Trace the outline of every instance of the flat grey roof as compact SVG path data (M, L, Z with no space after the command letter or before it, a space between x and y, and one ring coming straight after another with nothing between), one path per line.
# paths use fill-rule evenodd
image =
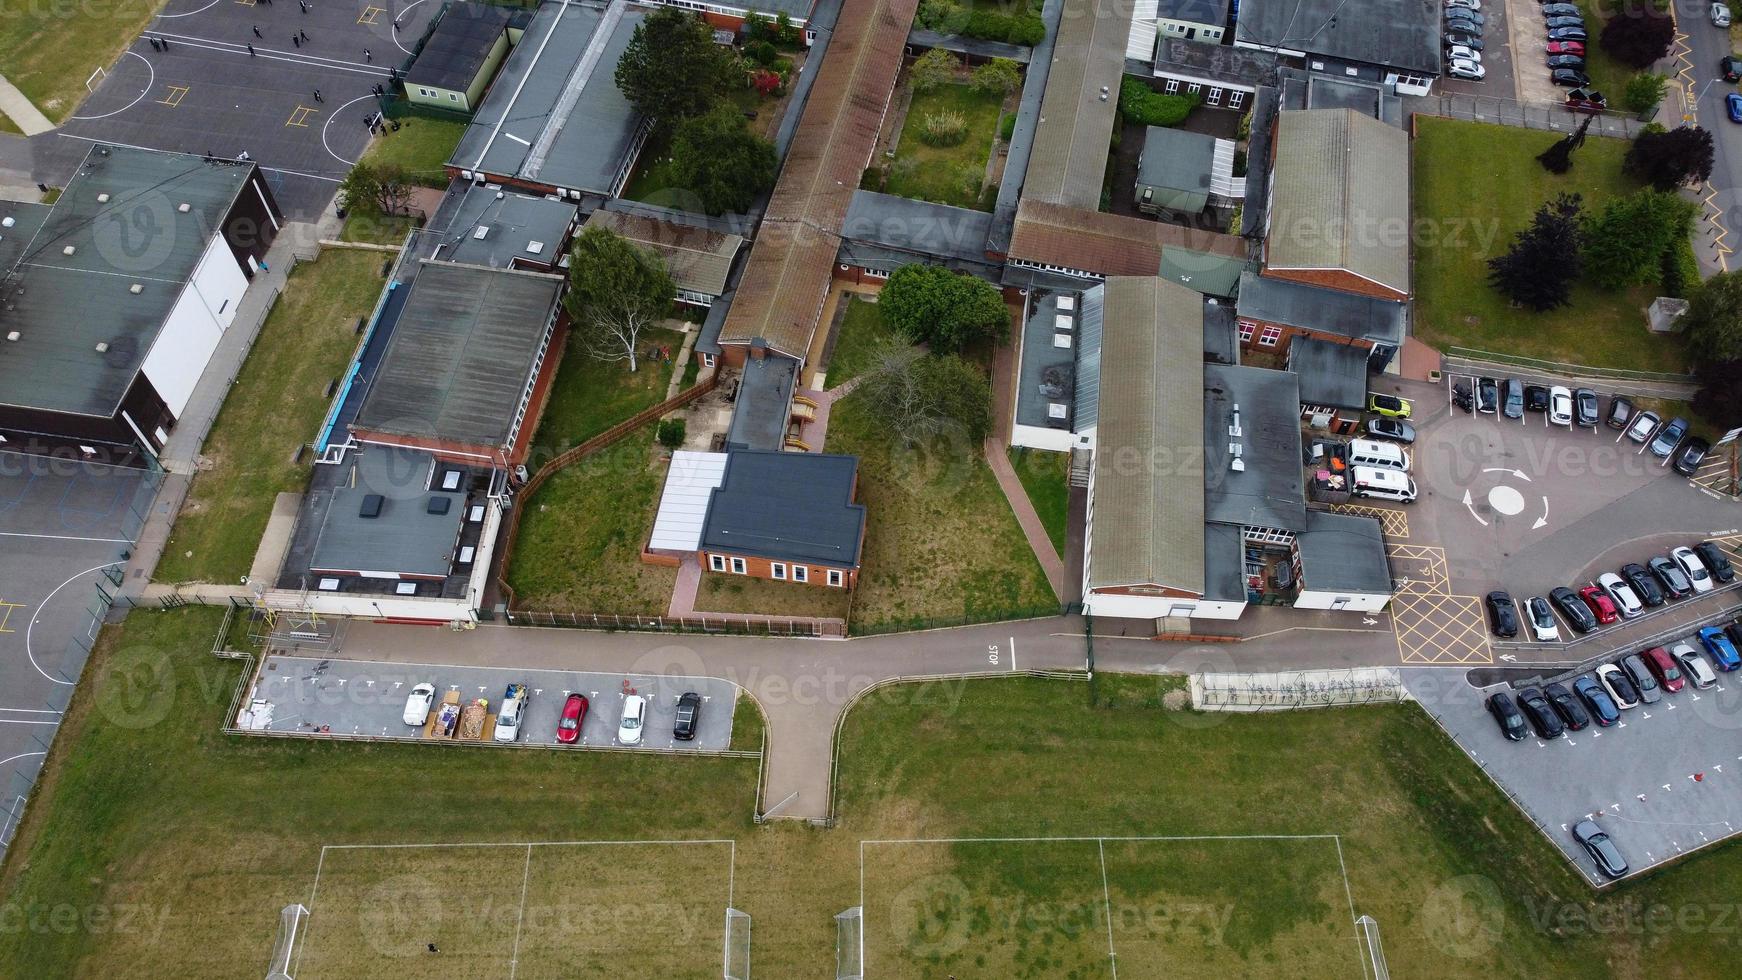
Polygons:
M1301 586L1311 591L1391 595L1394 587L1380 523L1375 518L1312 510L1307 512L1305 529L1295 537L1301 561Z
M1202 433L1204 452L1204 519L1226 525L1299 531L1305 527L1304 466L1301 447L1298 382L1292 373L1253 367L1207 364L1203 367ZM1232 470L1230 443L1240 444L1244 471ZM1239 408L1241 436L1235 437L1229 433L1236 404Z
M609 196L633 149L640 119L614 82L614 68L646 11L617 2L605 8L588 2L543 3L481 103L449 162L449 166Z
M852 196L841 232L842 237L850 241L881 246L908 253L978 262L986 262L985 246L993 219L989 213L963 208L914 200L884 193L860 190Z
M1401 345L1407 332L1408 304L1369 297L1274 278L1247 271L1240 277L1237 305L1239 316L1390 345Z
M770 351L765 357L748 357L743 367L732 420L727 437L727 445L754 450L778 451L784 446L792 397L796 384L799 361Z
M1138 183L1154 187L1193 192L1207 196L1210 188L1216 141L1215 137L1174 128L1149 126L1144 128L1144 143L1137 174Z
M908 37L908 44L913 47L928 49L941 49L978 58L1003 58L1025 65L1031 60L1031 48L1021 45L952 34L943 34L918 26L916 22Z
M1227 23L1231 0L1158 0L1156 12L1158 19L1188 21L1216 26L1223 26Z
M1081 310L1078 325L1078 345L1073 413L1075 430L1081 432L1098 424L1101 371L1101 356L1104 332L1106 286L1098 284L1081 293L1079 303Z
M506 447L514 433L515 417L532 376L541 344L556 312L564 280L560 276L423 260L391 339L357 415L354 427L381 433L450 440L475 445Z
M1349 409L1361 409L1365 404L1367 381L1368 350L1363 347L1298 336L1291 340L1288 350L1288 369L1298 377L1301 404L1306 405L1325 406Z
M438 464L428 453L371 445L356 455L355 483L333 490L308 567L311 572L377 572L443 578L451 572L465 512L465 493L427 490ZM380 496L378 516L364 518L361 512L367 497ZM445 501L446 511L438 514L430 512L430 500Z
M256 168L253 164L116 146L94 145L51 209L0 203L0 215L14 215L15 227L0 229L13 260L0 273L0 336L17 331L20 340L0 343L0 403L29 409L112 418L207 248Z
M1069 431L1073 430L1072 407L1074 402L1076 365L1081 337L1079 329L1082 313L1081 297L1071 293L1050 293L1038 300L1032 313L1024 323L1015 418L1016 424ZM1062 417L1054 417L1048 409L1053 404L1065 406ZM1059 300L1067 297L1074 310L1061 310ZM1067 337L1069 343L1062 348L1055 343L1055 336ZM1060 322L1069 325L1067 330L1058 329Z
M1346 0L1241 0L1235 37L1236 42L1398 68L1432 78L1441 75L1440 32L1440 3L1435 0L1367 0L1357 8L1346 7Z
M449 3L432 33L428 36L404 79L405 84L431 86L454 91L465 91L472 83L485 63L498 38L502 36L518 12L513 8L493 4L461 1Z
M1230 364L1238 362L1237 326L1234 304L1207 296L1204 299L1204 352L1207 360Z
M1247 599L1244 553L1245 542L1239 529L1228 525L1206 524L1205 529L1205 584L1204 597L1209 600L1226 601L1243 601Z
M863 505L852 502L857 476L858 457L833 454L734 450L729 453L722 485L712 493L701 538L701 549L740 555L851 568L858 565L866 513Z
M561 251L578 216L577 206L558 200L467 184L439 232L426 228L420 242L440 241L441 249L434 256L450 262L495 268L508 268L516 259L555 266L563 257ZM483 239L476 233L483 228Z

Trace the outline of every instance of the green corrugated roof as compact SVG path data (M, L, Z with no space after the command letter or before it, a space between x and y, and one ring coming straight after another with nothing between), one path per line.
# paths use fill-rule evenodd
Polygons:
M1402 130L1347 108L1282 111L1279 119L1266 244L1266 266L1281 270L1343 270L1400 293L1409 293L1409 139Z

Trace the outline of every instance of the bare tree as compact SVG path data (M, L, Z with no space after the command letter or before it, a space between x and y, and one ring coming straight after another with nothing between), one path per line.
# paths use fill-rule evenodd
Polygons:
M565 304L571 318L571 342L589 356L606 361L628 360L631 373L638 369L639 340L646 329L666 317L675 294L675 285L660 257L603 228L588 228L574 241Z

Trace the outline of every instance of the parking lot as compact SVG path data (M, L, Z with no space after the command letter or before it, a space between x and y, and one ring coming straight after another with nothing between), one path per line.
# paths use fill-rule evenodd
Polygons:
M426 741L423 729L403 724L402 715L411 687L423 682L436 685L438 703L445 692L457 692L462 703L487 698L491 715L496 713L508 683L525 683L532 691L518 740L521 744L556 745L556 725L568 695L578 691L590 701L578 744L585 746L615 746L624 696L636 692L649 700L643 745L649 748L720 752L729 748L738 689L725 679L703 677L623 675L595 672L431 665L272 656L263 663L251 697L271 703L270 731ZM672 736L676 698L691 690L703 696L696 739L681 742Z
M1531 736L1520 742L1506 741L1484 704L1488 694L1555 680L1568 683L1600 661L1612 661L1640 648L1631 644L1610 647L1572 671L1524 675L1507 683L1486 672L1404 670L1405 686L1487 773L1503 788L1595 886L1606 881L1570 834L1570 826L1589 815L1611 835L1628 862L1631 876L1742 831L1742 688L1733 674L1719 674L1716 688L1665 693L1661 702L1624 710L1619 724L1603 730L1595 726L1548 741ZM1672 642L1688 639L1692 630L1671 637Z

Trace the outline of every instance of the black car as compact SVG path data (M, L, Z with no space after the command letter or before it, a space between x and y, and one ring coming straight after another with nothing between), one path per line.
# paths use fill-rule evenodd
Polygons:
M1570 87L1582 87L1590 84L1590 77L1583 72L1575 69L1562 68L1551 70L1551 82L1556 85Z
M1576 823L1571 832L1604 874L1611 878L1620 878L1628 873L1628 865L1611 839L1592 820L1584 819Z
M1647 561L1648 567L1662 586L1667 596L1676 599L1684 599L1694 594L1693 586L1686 574L1678 565L1667 558L1660 556Z
M1517 691L1517 697L1520 708L1539 737L1546 739L1561 737L1565 732L1565 726L1541 688L1531 687Z
M1502 414L1509 419L1521 419L1524 411L1524 402L1523 385L1518 379L1508 378L1502 384Z
M1566 27L1548 30L1547 39L1551 41L1570 41L1583 43L1588 41L1588 34L1583 27Z
M1724 627L1725 634L1730 640L1733 645L1742 651L1742 623L1732 623Z
M1693 549L1714 578L1721 584L1727 584L1735 579L1735 571L1727 555L1713 542L1709 541L1696 545Z
M687 741L695 738L699 725L699 712L702 702L701 696L695 692L686 692L678 698L673 733L675 739Z
M1498 383L1495 379L1488 377L1482 377L1477 380L1476 399L1476 407L1479 412L1490 414L1496 413L1499 403L1499 392Z
M1632 588L1645 606L1654 607L1663 605L1667 598L1655 577L1643 566L1637 563L1629 563L1620 568L1620 574Z
M1485 24L1485 16L1475 11L1459 7L1445 9L1444 19L1449 23L1460 21L1468 22L1479 27Z
M1550 683L1543 688L1543 694L1550 702L1569 732L1581 731L1589 725L1590 717L1582 704L1565 686L1559 683Z
M1550 30L1569 28L1584 28L1584 21L1582 16L1563 16L1552 16L1545 18L1546 27Z
M1720 60L1720 72L1724 81L1731 83L1742 81L1742 59L1734 55L1727 55Z
M1564 54L1546 56L1546 65L1552 69L1565 69L1582 70L1585 66L1585 60L1583 56Z
M1582 10L1574 4L1562 2L1550 2L1542 5L1542 12L1545 17L1556 16L1582 16Z
M1688 438L1675 455L1672 466L1680 474L1691 477L1698 469L1711 447L1708 441L1697 436Z
M1488 593L1485 600L1491 620L1491 626L1494 633L1502 638L1512 638L1518 634L1519 622L1515 602L1507 592L1497 590Z
M1595 617L1586 603L1572 590L1566 587L1557 587L1550 592L1549 599L1577 633L1589 633L1597 628Z
M1503 692L1499 692L1487 698L1487 708L1498 724L1504 737L1513 741L1522 741L1527 735L1525 720L1509 695Z
M1449 24L1443 36L1445 43L1449 46L1453 45L1467 47L1474 51L1480 52L1484 50L1483 40L1479 33L1460 30Z
M1661 700L1661 694L1658 682L1639 655L1633 654L1621 659L1618 663L1639 693L1641 701L1645 704L1655 704Z
M1599 398L1596 392L1587 388L1577 388L1573 393L1575 416L1575 423L1580 426L1594 428L1598 425L1599 413Z
M1546 386L1533 384L1525 386L1525 410L1533 412L1546 412L1549 406L1550 398L1550 391Z
M1607 425L1611 428L1619 430L1624 430L1630 422L1635 412L1635 406L1627 397L1617 395L1611 398L1606 420Z

